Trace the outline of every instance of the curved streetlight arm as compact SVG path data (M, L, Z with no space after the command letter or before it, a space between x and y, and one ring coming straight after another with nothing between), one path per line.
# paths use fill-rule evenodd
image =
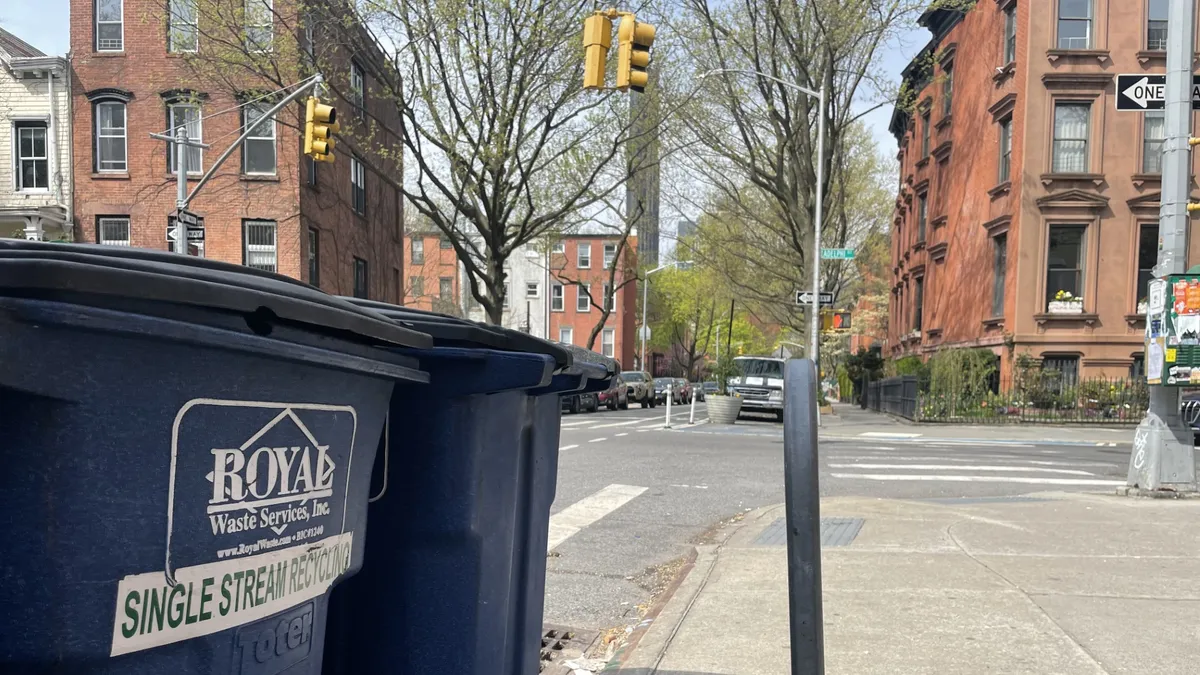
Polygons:
M800 91L812 97L821 98L821 92L782 79L768 74L757 71L745 69L715 69L697 75L697 79L703 79L715 75L729 73L735 73L759 77L773 81L783 86Z

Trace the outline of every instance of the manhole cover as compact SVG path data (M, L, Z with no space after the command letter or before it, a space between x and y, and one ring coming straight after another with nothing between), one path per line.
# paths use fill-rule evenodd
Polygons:
M857 518L831 517L821 519L821 546L826 547L836 547L849 545L854 540L864 524L864 519ZM755 546L786 546L787 530L785 518L778 518L766 528L755 542Z
M541 642L540 663L539 672L548 675L559 675L567 672L565 668L561 665L564 661L583 656L598 636L596 631L579 630L562 626L548 624L543 627Z

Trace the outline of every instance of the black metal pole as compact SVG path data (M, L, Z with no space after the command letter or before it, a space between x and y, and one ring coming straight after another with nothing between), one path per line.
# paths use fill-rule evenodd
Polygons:
M824 675L821 574L820 517L817 430L817 373L815 363L808 359L794 359L787 362L785 377L784 459L788 562L791 675Z

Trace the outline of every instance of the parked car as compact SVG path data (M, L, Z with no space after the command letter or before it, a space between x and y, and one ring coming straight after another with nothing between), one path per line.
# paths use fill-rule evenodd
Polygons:
M598 396L595 392L591 393L570 394L561 396L561 405L563 410L570 413L578 413L582 411L594 412L599 409L599 401Z
M628 409L629 401L628 387L619 373L613 378L610 388L598 394L598 404L606 406L609 410Z
M774 414L778 420L782 422L784 413L783 382L785 359L760 356L741 356L734 359L739 369L740 374L729 382L730 393L742 398L742 412L757 412Z
M695 393L696 402L705 402L706 387L706 383L700 382L690 383L691 388Z
M673 393L675 396L675 403L680 404L687 404L691 402L692 391L691 384L684 378L673 378Z
M648 372L642 371L625 371L620 374L622 380L627 384L627 402L639 402L643 408L655 406L657 402L655 396L655 382Z
M654 397L654 402L657 404L665 404L666 402L668 385L671 384L672 379L660 377L655 380L653 385Z
M719 393L720 389L718 383L714 381L707 381L703 383L703 388L702 390L704 395L714 395Z

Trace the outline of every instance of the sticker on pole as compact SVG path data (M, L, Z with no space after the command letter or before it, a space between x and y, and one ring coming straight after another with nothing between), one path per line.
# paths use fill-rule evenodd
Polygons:
M347 500L357 421L356 410L348 406L198 399L187 402L176 415L173 426L164 567L160 570L133 570L119 584L112 650L114 656L215 632L278 612L321 594L349 567L352 533L346 531Z

